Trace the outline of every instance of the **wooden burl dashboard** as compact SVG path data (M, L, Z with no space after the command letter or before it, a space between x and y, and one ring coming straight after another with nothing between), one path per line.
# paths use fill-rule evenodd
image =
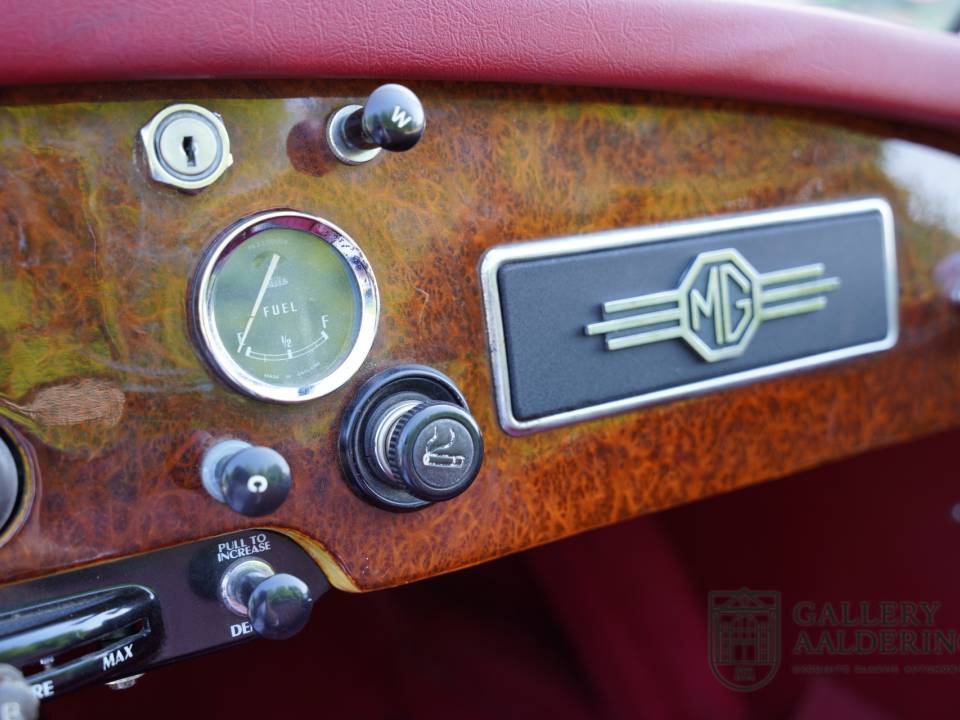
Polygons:
M0 408L7 433L22 440L29 466L25 500L0 552L0 580L21 581L248 528L275 528L306 549L338 589L370 591L444 573L593 528L782 476L854 453L928 434L960 423L960 319L934 275L939 264L960 248L960 217L941 190L960 176L956 136L828 112L635 92L535 86L411 83L427 113L427 131L417 148L353 167L335 161L324 143L325 122L333 110L366 97L375 83L355 81L213 81L73 86L3 90L0 112ZM505 434L497 420L478 269L485 250L524 241L863 197L883 197L893 209L897 244L900 335L893 350L521 437ZM215 234L245 215L280 206L324 217L350 234L367 256L378 280L382 312L373 348L354 379L330 395L298 406L262 402L238 393L215 376L199 355L189 322L190 283L202 253ZM344 411L363 381L383 370L411 362L434 367L458 383L483 433L486 451L479 477L460 497L412 512L390 512L361 500L344 481L336 444ZM211 188L189 195L150 180L137 134L155 113L173 102L196 102L224 118L235 162ZM267 517L247 518L214 501L202 488L198 467L205 448L225 436L273 448L288 460L294 483L285 504Z

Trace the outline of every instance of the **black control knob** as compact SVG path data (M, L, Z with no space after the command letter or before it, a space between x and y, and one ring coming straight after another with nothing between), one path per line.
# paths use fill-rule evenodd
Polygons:
M309 619L313 605L308 586L303 581L293 575L282 573L271 577L261 583L255 588L248 601L248 613L254 630L263 637L271 639L284 639L292 636L301 630Z
M212 447L204 456L201 474L204 486L215 499L225 503L237 512L250 517L259 517L275 511L285 500L289 492L292 480L289 466L282 455L270 448L253 446L246 442L235 440L225 440Z
M386 456L390 479L399 482L413 496L426 501L441 501L448 500L464 492L475 479L479 471L483 454L483 442L480 428L469 412L454 403L418 403L406 411L393 424L389 432Z
M39 715L39 701L20 671L16 668L7 664L0 664L0 720L36 720Z
M307 584L295 576L285 573L275 574L272 567L261 559L245 559L235 563L226 570L221 581L221 598L225 606L237 615L248 617L253 630L259 635L268 639L285 639L293 636L303 628L311 615L314 599Z
M363 106L350 105L340 109L332 116L328 124L327 137L331 149L337 158L349 164L359 164L372 159L382 149L394 152L404 152L414 147L422 137L425 126L425 116L423 107L418 97L406 87L396 84L385 84L373 91Z

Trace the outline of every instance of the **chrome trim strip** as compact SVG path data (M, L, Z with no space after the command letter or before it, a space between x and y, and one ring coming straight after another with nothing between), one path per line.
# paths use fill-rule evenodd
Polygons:
M899 300L893 211L885 199L878 197L726 216L520 243L492 248L482 256L479 271L496 404L501 426L507 434L518 436L597 418L720 388L737 385L891 348L897 343L899 328ZM497 273L508 262L568 255L774 225L861 214L878 211L882 219L886 276L887 335L881 340L853 346L675 387L529 420L519 420L513 413Z

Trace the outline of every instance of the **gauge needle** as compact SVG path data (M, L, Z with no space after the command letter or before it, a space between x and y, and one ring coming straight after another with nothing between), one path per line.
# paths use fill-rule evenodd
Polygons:
M268 268L260 287L259 291L245 327L240 339L237 353L241 352L250 329L256 317L268 286L280 258L278 254L274 253L269 264Z

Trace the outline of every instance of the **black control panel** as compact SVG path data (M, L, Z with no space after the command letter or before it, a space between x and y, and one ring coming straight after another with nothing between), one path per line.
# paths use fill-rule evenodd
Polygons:
M330 588L325 576L302 548L282 534L265 530L249 530L2 588L0 592L0 662L20 669L37 699L46 700L82 686L137 674L156 666L258 637L281 638L294 634L306 623L314 602Z

